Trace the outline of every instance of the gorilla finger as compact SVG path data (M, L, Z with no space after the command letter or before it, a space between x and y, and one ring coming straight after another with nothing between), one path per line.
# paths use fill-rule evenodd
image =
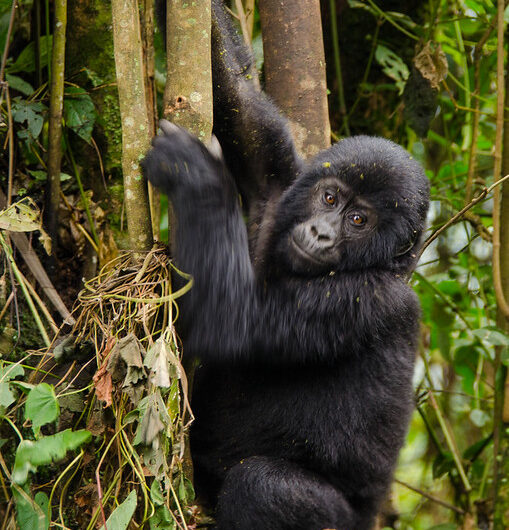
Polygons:
M170 136L179 132L183 130L182 128L175 124L165 119L161 119L159 122L159 127L163 133Z
M210 139L207 143L206 145L210 153L216 160L221 161L223 160L223 155L221 146L216 136L212 135Z

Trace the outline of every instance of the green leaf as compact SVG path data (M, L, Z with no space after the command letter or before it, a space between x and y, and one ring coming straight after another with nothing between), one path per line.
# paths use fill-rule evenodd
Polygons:
M186 505L190 504L195 498L195 494L193 486L190 480L183 476L181 476L179 481L178 488L178 496L181 501Z
M16 364L8 364L0 363L0 406L7 407L11 405L15 401L15 397L10 388L9 381L13 380L15 377L24 376L24 369L20 365Z
M32 389L28 395L25 407L25 418L32 420L32 428L34 432L38 432L41 426L56 420L59 413L59 406L58 401L55 395L54 388L46 383L41 383Z
M437 479L449 472L455 467L455 463L451 453L447 452L448 453L440 454L433 460L432 469L433 478Z
M378 63L381 65L382 69L386 75L395 81L400 95L402 94L407 80L409 76L409 72L408 68L401 58L391 50L383 45L379 44L375 52L375 57Z
M20 443L16 451L15 460L12 475L12 481L16 484L22 485L27 481L29 471L35 472L39 466L49 464L63 459L68 451L73 450L79 447L90 440L91 436L90 432L86 430L73 431L67 429L54 435L43 437L36 441L24 440Z
M13 496L16 503L16 512L18 525L21 530L47 530L49 527L49 522L51 518L50 513L49 499L44 492L37 492L32 500L30 491L26 485L23 489L18 486L12 486Z
M458 526L456 524L450 523L445 523L443 524L436 525L434 526L429 528L428 530L458 530Z
M29 132L33 138L37 138L42 130L44 120L41 113L47 109L41 102L29 102L16 98L17 100L13 103L12 110L13 120L19 123L27 123L27 127ZM18 136L21 136L18 132Z
M369 5L364 2L357 0L348 0L349 7L351 8L358 9L362 9L367 11L373 15L373 16L378 17L378 14L376 10L375 10Z
M462 456L464 460L471 460L481 451L487 447L488 443L491 439L491 435L477 441L465 450Z
M150 495L151 499L155 506L160 506L164 504L165 503L165 499L162 492L161 487L161 486L158 480L154 480L151 486L150 491Z
M21 78L17 76L6 73L6 79L10 87L11 88L20 92L26 96L29 96L33 94L34 90L32 86Z
M34 72L36 68L35 53L35 41L32 41L24 48L14 63L6 68L6 72L11 74L21 72ZM48 51L51 56L52 42L52 34L49 37L45 36L40 37L39 41L40 59L40 67L43 68L48 64Z
M93 128L97 117L94 104L88 93L82 88L74 86L70 86L65 88L64 111L64 117L66 126L73 130L75 133L88 143L90 143Z
M27 197L11 205L4 210L0 210L0 229L3 230L18 232L29 232L41 229L41 224L39 219L40 213L36 205L31 199Z
M137 500L136 492L132 490L127 497L111 514L106 523L106 527L110 530L124 530L127 528L136 508ZM100 529L104 530L104 525Z
M46 180L47 178L47 171L41 170L28 170L28 173L36 179L36 180L41 181L41 182Z
M405 25L409 28L413 30L419 29L419 27L408 15L398 12L391 11L387 11L386 13L391 19L395 20L400 24Z
M493 346L509 346L509 337L500 330L494 326L488 326L490 327L481 328L473 331L473 334L478 337L481 341L485 342Z
M169 510L165 505L156 508L153 515L149 519L150 526L150 530L176 530L177 528L176 523Z
M24 371L23 367L18 364L8 364L0 363L0 381L6 382L16 378L16 377L20 377L24 375Z
M14 395L10 389L9 384L5 382L0 382L0 406L7 407L11 405L15 400L15 399Z

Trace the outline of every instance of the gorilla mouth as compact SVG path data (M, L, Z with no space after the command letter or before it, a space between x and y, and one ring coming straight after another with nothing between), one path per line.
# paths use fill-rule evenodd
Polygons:
M299 257L318 265L328 265L326 261L322 260L311 254L306 250L302 248L293 235L290 238L291 245L294 249Z

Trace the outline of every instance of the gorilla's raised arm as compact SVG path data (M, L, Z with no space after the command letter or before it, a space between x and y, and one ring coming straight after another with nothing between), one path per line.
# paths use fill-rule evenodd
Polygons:
M214 108L214 132L221 144L226 164L234 178L243 199L244 206L252 218L258 217L260 213L251 211L252 204L259 205L261 201L275 194L276 196L292 182L301 167L302 162L296 152L287 121L275 106L258 88L254 80L257 75L252 56L233 26L230 15L226 12L222 0L212 0L212 65ZM164 28L166 0L156 0L157 12L160 27Z
M377 213L365 201L355 211L351 233L345 233L342 209L314 204L315 190L321 190L322 182L329 188L329 180L313 172L300 178L308 184L290 188L281 201L277 217L278 230L274 233L268 259L273 264L268 277L256 278L249 254L246 229L241 213L234 183L221 157L218 144L210 150L183 129L163 120L162 134L154 139L152 148L143 163L148 180L168 193L177 216L175 255L177 266L194 276L194 287L180 302L179 330L186 346L186 353L217 361L257 361L294 364L306 362L333 363L340 357L353 354L383 340L389 344L395 326L402 326L402 332L396 338L408 341L415 331L417 305L413 292L391 271L370 269L369 259L384 259L383 255L369 258L370 246L374 240L372 223L376 223ZM364 228L353 225L361 215L372 216ZM340 248L341 259L330 243ZM345 266L354 269L341 271Z

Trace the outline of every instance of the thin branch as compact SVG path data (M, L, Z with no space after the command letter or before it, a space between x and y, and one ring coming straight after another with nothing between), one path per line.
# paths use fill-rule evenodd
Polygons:
M500 183L501 179L504 125L505 84L504 59L504 0L498 0L497 5L497 104L496 127L494 159L494 181ZM503 427L502 420L504 396L505 390L503 385L497 384L497 380L503 367L501 357L501 348L495 348L494 372L495 390L495 397L493 427L493 474L492 495L493 511L497 520L500 507L498 503L501 465L500 464L500 446L503 435ZM500 225L501 219L501 187L496 187L493 199L493 210L492 214L493 226L492 270L493 278L493 283L497 305L497 311L500 319L504 319L506 324L509 323L509 307L505 295L501 272L501 229Z
M448 228L455 223L469 210L474 206L486 198L489 193L500 186L504 182L509 179L509 174L493 183L489 188L483 188L477 197L476 197L467 205L463 208L441 227L437 230L425 241L419 254L419 258L428 246Z
M419 38L415 35L408 31L397 23L391 16L386 13L371 0L366 0L377 14L386 20L393 26L401 32L410 38L416 41L419 41Z
M414 492L431 501L440 505L457 513L464 516L466 512L464 510L444 501L437 497L415 487L405 482L398 479L394 479L395 482Z
M5 67L7 61L9 50L10 39L12 32L16 10L17 4L17 0L13 0L12 6L11 7L11 11L10 15L8 28L5 41L5 46L2 57L0 69L0 83L3 82L4 77Z
M331 35L333 46L335 70L338 88L338 94L340 115L343 117L343 127L347 135L350 136L350 130L348 120L348 115L346 108L344 93L344 89L339 46L339 37L337 23L336 3L335 0L330 0Z
M439 423L447 444L452 455L465 490L466 492L470 492L472 489L461 460L453 435L450 430L440 407L434 396L434 394L430 389L428 392L430 403L436 414Z
M247 23L247 19L242 2L242 0L235 0L235 4L237 11L238 19L240 23L241 28L244 41L247 46L251 49L251 43L249 35L249 31Z
M500 179L502 163L502 149L504 122L504 21L504 0L498 0L497 25L497 107L496 128L494 162L494 178L495 184L500 184L506 178ZM501 275L500 260L500 252L501 248L500 235L500 201L501 195L499 186L495 186L493 201L493 256L492 260L493 276L493 282L498 308L505 318L509 320L509 305L504 294Z

